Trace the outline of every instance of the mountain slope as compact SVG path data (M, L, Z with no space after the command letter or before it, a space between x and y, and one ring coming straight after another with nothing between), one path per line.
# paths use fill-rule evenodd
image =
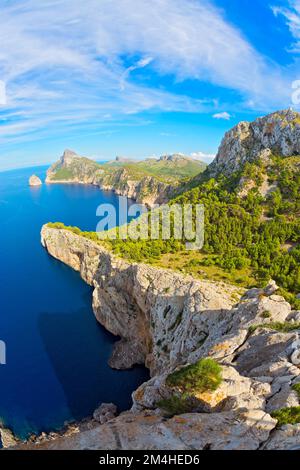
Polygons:
M116 161L100 164L87 158L79 156L74 151L66 150L60 160L50 167L47 173L46 183L72 183L93 184L98 186L105 190L112 190L121 195L129 197L141 202L151 205L164 202L171 196L179 182L186 178L196 175L205 169L205 164L199 161L180 155L173 155L162 157L158 160L154 159L150 159L134 162L116 158Z
M214 162L210 166L209 170L211 175L216 175L222 173L228 176L233 172L238 170L247 162L252 162L264 157L264 153L270 151L274 154L281 156L291 156L300 154L300 114L290 109L279 111L258 119L253 122L241 122L231 130L225 134Z

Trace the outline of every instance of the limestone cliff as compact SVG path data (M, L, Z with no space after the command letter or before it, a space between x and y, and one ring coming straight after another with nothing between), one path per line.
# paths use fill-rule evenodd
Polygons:
M55 229L44 226L42 230L42 243L51 255L79 271L83 279L94 287L93 298L93 308L97 318L108 330L122 338L116 347L110 362L113 367L128 367L135 363L145 362L150 369L152 378L141 386L133 395L133 408L105 424L50 441L46 439L32 448L65 449L256 449L263 448L293 448L300 444L300 431L297 425L276 430L276 421L269 413L286 406L299 406L299 398L291 386L300 382L298 324L299 312L293 312L290 305L280 296L276 294L277 286L273 282L265 289L252 289L247 292L241 292L235 287L198 280L168 271L141 264L132 264L117 258L97 243L66 230ZM216 391L197 394L197 411L167 418L158 407L159 400L170 397L172 393L166 379L170 372L203 357L213 357L222 365L223 382ZM282 331L271 326L284 321L290 327Z
M279 111L255 120L254 122L242 122L226 133L222 141L215 159L209 167L209 172L211 175L222 174L229 175L233 172L240 169L246 162L252 162L256 160L268 158L270 152L280 156L291 156L300 154L300 114L290 109Z
M139 203L144 203L150 206L157 204L165 203L174 193L174 188L178 185L179 181L187 177L192 176L204 170L205 166L202 162L191 159L182 155L174 155L162 157L159 159L148 159L144 161L135 161L123 160L118 157L116 161L102 164L81 156L70 150L65 150L60 160L52 165L47 172L46 183L63 183L90 184L98 186L103 190L108 190L113 191L117 194L136 200Z

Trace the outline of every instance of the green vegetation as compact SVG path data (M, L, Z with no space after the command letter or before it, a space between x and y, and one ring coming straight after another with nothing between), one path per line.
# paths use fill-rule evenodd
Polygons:
M300 383L296 383L298 384L294 384L292 387L292 388L297 394L300 400Z
M221 176L216 179L208 177L207 173L203 174L201 181L197 178L197 186L181 194L169 203L185 204L190 202L194 205L201 203L205 205L205 244L200 254L194 253L189 265L181 268L187 272L195 272L195 262L199 271L203 270L209 274L208 268L216 268L221 277L229 278L228 273L235 272L235 277L242 286L250 287L254 284L263 286L272 277L282 288L282 292L295 307L300 307L300 303L296 301L295 294L300 292L300 221L298 217L300 213L300 157L282 158L274 157L271 166L267 169L256 163L247 164L244 169L228 178ZM112 243L112 248L118 255L141 261L154 262L167 254L184 250L184 244L172 241L167 243L159 241L145 242L141 240L117 240ZM269 179L269 184L277 187L276 191L272 191L265 197L261 196L256 187L250 190L244 198L239 196L239 181L246 178L254 179L258 186L264 178ZM170 265L174 261L175 256L170 256Z
M271 316L272 316L270 311L265 311L261 313L260 316L261 318L266 319L271 318Z
M114 183L119 185L120 176L133 181L139 181L146 177L153 177L161 182L173 184L186 179L191 178L204 171L206 165L202 162L178 155L171 158L153 159L148 159L143 161L129 162L116 161L100 164L87 158L74 156L72 161L68 162L67 166L60 161L52 166L51 180L55 181L76 179L85 181L91 179L99 184L103 183L107 185Z
M277 410L272 413L271 414L272 417L278 420L277 426L280 426L288 424L295 424L300 423L300 406L295 406L297 407L284 408Z
M157 406L171 415L193 412L199 405L199 401L195 395L195 394L210 391L214 391L218 388L222 381L222 368L217 362L210 358L204 358L194 364L186 366L172 373L167 377L166 382L167 386L175 390L175 393L168 398L157 402Z
M173 388L175 387L184 393L192 393L196 391L200 393L207 391L213 391L218 388L222 381L222 368L217 362L210 358L206 358L200 360L194 364L182 368L168 376L166 382L168 386Z
M64 180L70 180L73 178L73 174L71 170L67 168L60 168L55 174L52 178L53 181Z
M171 416L187 413L192 413L199 404L199 402L194 398L189 396L175 395L175 394L170 397L166 399L159 400L156 404L157 406Z
M246 164L242 170L227 178L222 175L216 178L210 178L208 171L190 181L188 185L184 184L179 195L168 204L203 204L205 208L205 242L201 251L185 252L185 240L177 240L172 237L168 240L143 240L125 239L107 240L107 245L116 255L138 262L142 261L159 266L167 267L202 278L232 282L244 287L264 286L272 277L281 288L281 293L294 308L300 308L300 300L295 297L300 291L300 156L283 158L274 155L270 164L266 167L257 162ZM240 196L240 181L255 181L255 186L245 196ZM259 193L258 189L263 180L272 188L265 197ZM150 160L142 165L157 165ZM116 165L110 164L116 169ZM91 237L95 235L83 235Z
M268 323L255 325L252 325L249 329L249 333L253 333L254 332L259 328L264 328L284 333L288 333L288 332L300 329L300 323L280 322L272 322Z

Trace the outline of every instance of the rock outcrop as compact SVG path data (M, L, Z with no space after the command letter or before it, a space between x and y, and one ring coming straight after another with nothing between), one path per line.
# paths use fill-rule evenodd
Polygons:
M268 439L270 432L276 425L276 421L267 414L260 410L239 410L212 414L204 413L184 414L167 420L153 412L144 412L137 414L129 412L123 414L106 424L97 427L92 430L74 434L69 437L62 438L55 441L47 441L37 446L27 445L25 449L54 450L137 450L194 450L256 450Z
M33 187L36 186L40 186L42 185L42 181L41 180L38 176L34 175L32 175L29 179L29 185Z
M144 171L140 171L140 167L132 162L126 160L124 166L120 165L120 159L105 165L101 165L94 161L78 155L74 152L70 150L65 150L60 160L52 165L47 172L46 183L51 184L57 183L72 184L90 184L95 185L106 191L112 191L117 194L151 206L164 203L170 198L174 191L176 184L174 180L172 184L159 177L153 176ZM173 162L183 162L183 164L194 162L199 168L199 172L204 169L204 165L186 157L177 155L166 157L167 163ZM133 168L128 168L128 163L132 164ZM156 163L164 160L152 160Z
M276 155L287 156L300 155L300 114L290 109L273 113L264 117L256 119L254 122L241 122L236 126L225 134L215 159L209 167L209 171L211 175L223 174L228 175L238 170L247 162L252 162L258 160L267 161L271 152Z
M272 448L290 448L300 443L299 426L276 429L276 420L269 414L280 407L297 406L299 399L292 386L300 381L300 368L293 364L292 357L299 344L297 325L290 331L284 332L273 330L271 325L289 321L292 326L296 314L285 300L276 293L277 287L273 281L264 289L252 289L246 292L224 284L198 280L169 271L142 264L132 264L113 255L99 244L67 230L44 226L42 230L42 243L51 255L77 270L85 281L93 287L93 308L98 321L114 334L121 336L111 359L111 366L118 368L129 367L136 363L145 363L150 370L151 378L134 392L132 409L105 423L77 433L51 441L45 440L33 448L62 449L249 449ZM166 379L170 372L204 357L216 358L222 368L223 383L215 392L195 393L197 405L193 413L185 413L170 418L157 406L160 399L168 399L173 393Z

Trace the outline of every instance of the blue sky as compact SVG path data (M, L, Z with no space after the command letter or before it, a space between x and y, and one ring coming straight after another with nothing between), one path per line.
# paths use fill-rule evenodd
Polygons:
M65 148L71 148L82 154L101 160L119 155L139 158L166 153L180 152L209 159L215 154L224 132L241 120L251 120L261 115L292 105L292 82L300 79L299 55L300 51L300 0L84 0L0 0L0 80L6 85L6 99L0 94L0 170L56 161Z

